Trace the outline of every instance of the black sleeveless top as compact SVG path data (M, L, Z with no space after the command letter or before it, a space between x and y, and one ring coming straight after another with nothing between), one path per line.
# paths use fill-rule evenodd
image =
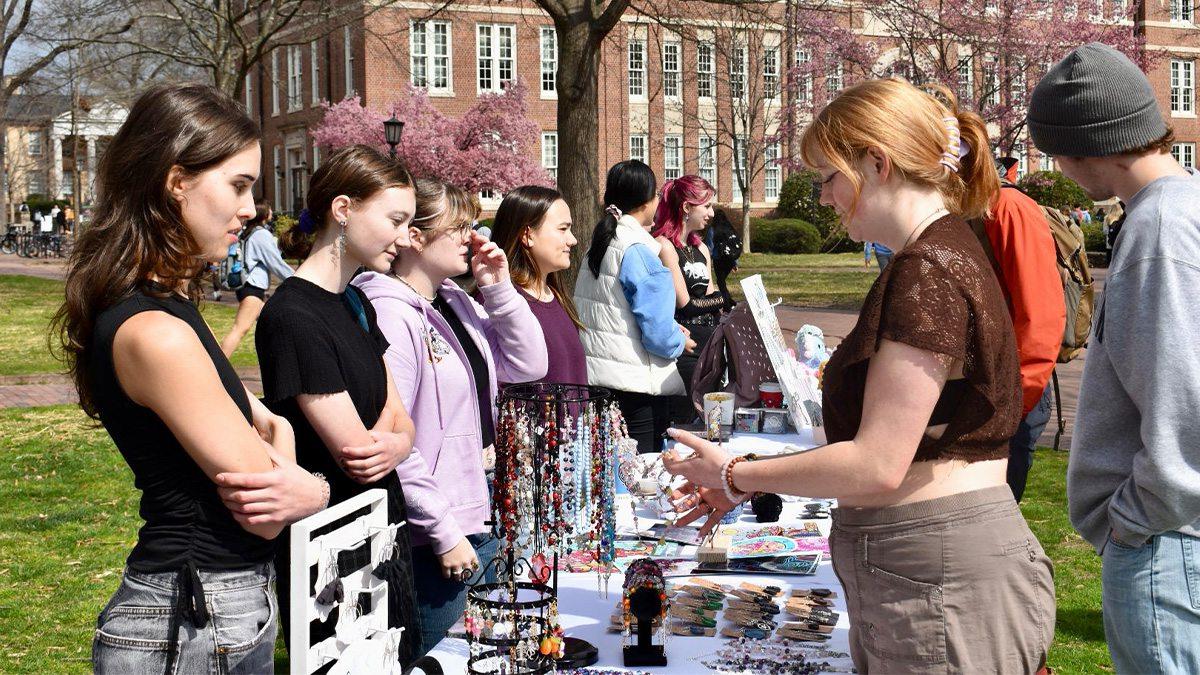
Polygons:
M190 563L199 569L228 570L248 568L271 560L275 543L243 530L219 498L215 485L187 453L157 413L132 401L118 383L113 362L112 346L117 329L129 318L143 311L163 311L186 322L195 332L215 366L223 386L249 425L251 418L250 403L242 383L194 304L176 295L160 298L138 291L99 314L93 332L93 344L84 358L94 384L94 396L100 420L133 472L135 487L141 491L139 513L144 522L138 534L138 540L127 560L128 567L143 572L175 571Z
M708 290L711 279L706 258L698 246L686 244L682 247L675 247L678 255L680 268L690 297L689 304L676 309L676 321L687 327L703 327L711 329L706 334L718 323L725 297L718 291L709 295ZM697 339L698 347L702 344Z

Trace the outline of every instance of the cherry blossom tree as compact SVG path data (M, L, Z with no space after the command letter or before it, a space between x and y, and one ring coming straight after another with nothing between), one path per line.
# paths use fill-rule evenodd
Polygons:
M413 87L384 111L367 108L356 96L335 104L325 103L323 120L310 133L317 146L333 149L354 144L363 144L387 151L382 122L393 113L405 121L404 133L396 151L415 175L435 178L474 192L492 189L503 192L522 185L553 185L553 180L531 155L540 128L528 116L525 85L518 81L508 85L503 93L482 95L464 115L457 119L447 117L432 104L425 90Z

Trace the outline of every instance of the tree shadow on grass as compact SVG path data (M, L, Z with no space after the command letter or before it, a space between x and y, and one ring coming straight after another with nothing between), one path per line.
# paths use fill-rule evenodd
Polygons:
M1105 638L1102 614L1100 608L1070 608L1064 609L1060 607L1057 612L1057 632L1063 636L1067 636L1081 641L1105 643Z

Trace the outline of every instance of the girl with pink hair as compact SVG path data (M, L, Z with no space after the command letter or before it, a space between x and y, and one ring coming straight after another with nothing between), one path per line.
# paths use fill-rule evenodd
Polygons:
M659 255L664 265L673 275L676 298L675 320L689 331L697 346L693 352L681 354L676 364L685 386L685 396L673 398L672 419L677 423L687 423L697 415L690 401L691 381L699 354L716 328L725 298L713 282L711 254L700 234L714 215L715 189L704 179L695 175L685 175L664 183L651 232L662 246Z

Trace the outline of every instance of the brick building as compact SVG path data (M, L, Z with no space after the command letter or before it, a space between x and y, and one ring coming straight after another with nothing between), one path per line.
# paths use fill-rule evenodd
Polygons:
M528 85L529 114L542 130L536 147L529 149L553 175L561 161L596 161L601 177L610 164L631 157L645 160L662 180L684 173L699 173L717 186L719 203L739 209L743 198L734 174L736 164L746 166L746 148L723 122L730 108L730 91L758 91L753 103L765 109L779 105L779 81L800 51L788 54L778 22L754 26L747 44L730 46L701 19L686 37L630 11L604 42L600 63L599 156L593 159L560 157L558 150L555 83L558 45L551 19L528 0L491 4L450 4L450 9L432 14L441 3L407 0L331 30L310 30L312 42L275 49L246 80L245 103L262 123L264 134L263 194L280 212L295 212L302 206L310 173L321 163L321 153L307 133L321 118L320 102L358 95L367 106L383 110L412 83L426 88L438 109L451 116L461 115L481 93L499 91L505 81L518 77ZM1177 133L1176 155L1187 167L1196 164L1197 123L1195 85L1200 36L1189 0L1141 5L1135 20L1149 50L1158 55L1150 74L1161 104ZM747 177L752 210L760 214L774 209L785 172L772 162L788 149L763 143ZM1018 152L1023 172L1053 167L1031 148ZM842 69L831 69L816 86L833 94L843 85ZM850 5L841 3L845 20L863 24ZM484 208L494 210L498 195L484 194ZM889 57L888 45L883 44L881 62Z

